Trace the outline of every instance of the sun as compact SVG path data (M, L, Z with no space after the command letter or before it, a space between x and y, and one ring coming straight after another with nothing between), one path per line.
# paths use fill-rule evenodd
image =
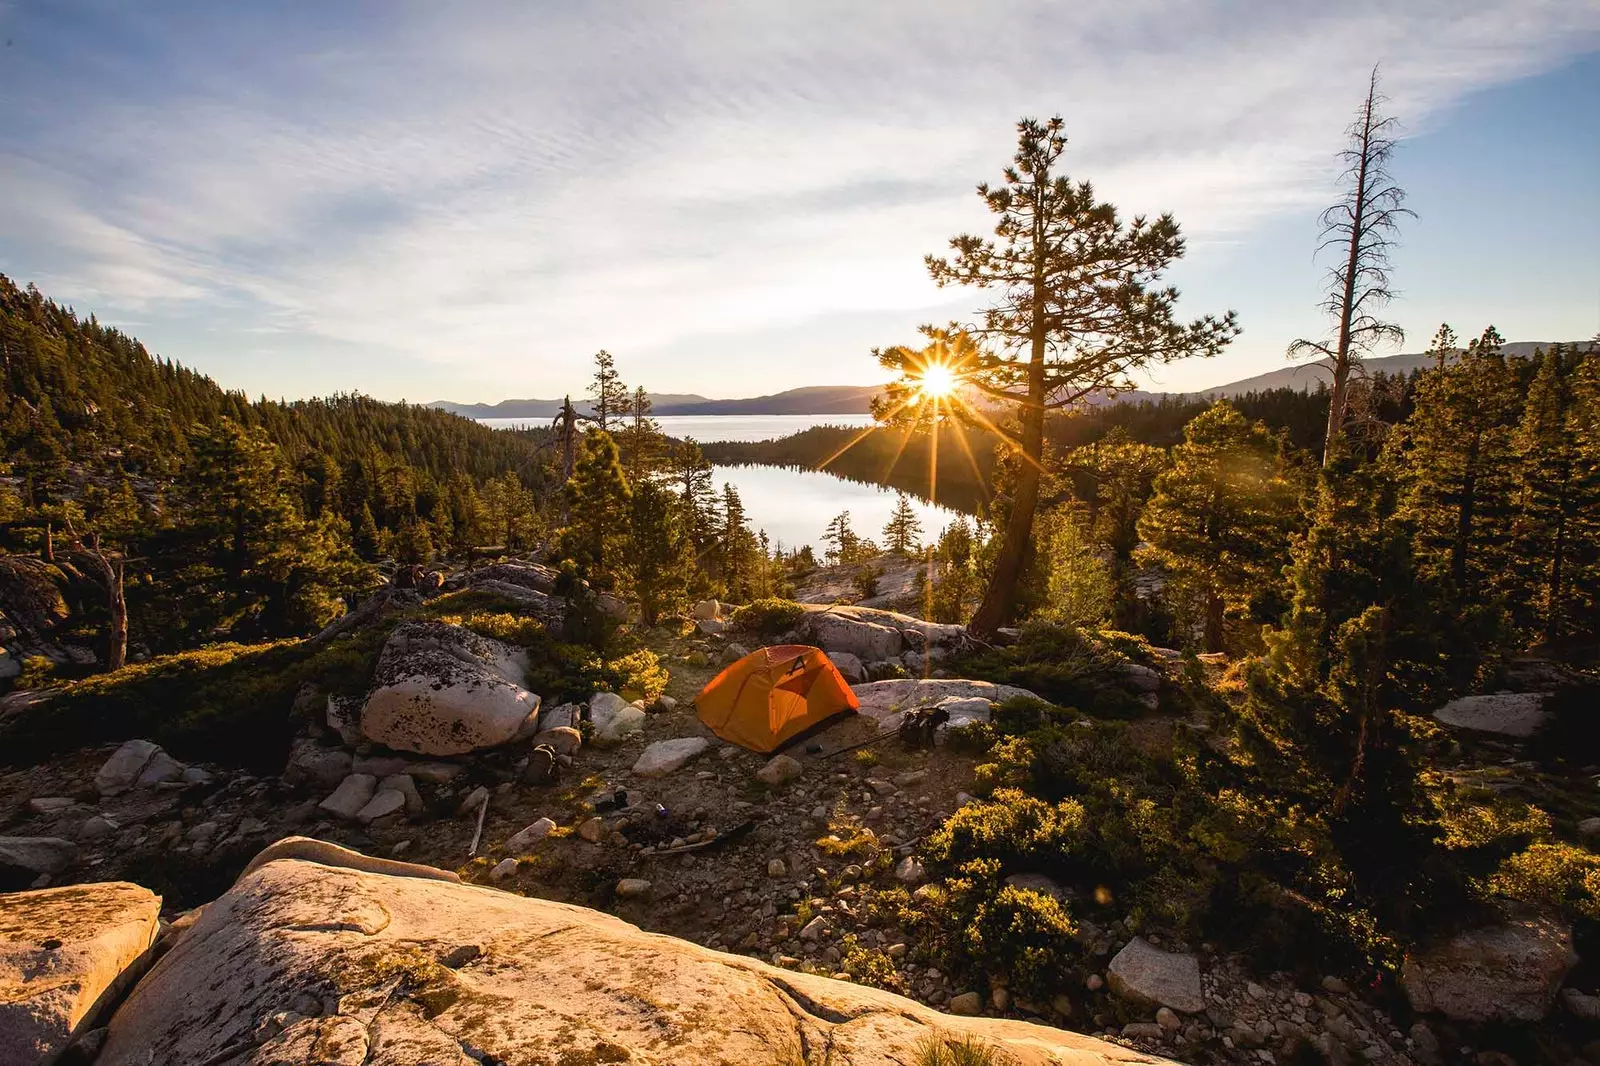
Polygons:
M949 396L955 392L959 384L959 379L953 370L947 365L936 363L931 363L924 367L916 379L918 391L925 399L941 399Z

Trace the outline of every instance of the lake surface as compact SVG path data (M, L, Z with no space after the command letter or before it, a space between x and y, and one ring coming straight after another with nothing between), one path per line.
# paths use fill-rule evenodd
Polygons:
M765 466L716 466L713 481L719 491L726 482L735 485L754 528L765 530L773 542L791 548L810 543L821 556L821 536L833 517L848 509L855 533L882 543L882 531L896 503L896 494L890 490L842 479L826 473ZM749 441L780 438L820 424L861 428L873 423L870 415L835 414L831 415L668 415L655 418L663 433L676 438L692 437L700 442ZM958 515L955 511L910 498L921 522L924 540L931 540ZM478 421L493 428L548 427L550 419L485 418Z
M882 532L897 501L895 492L877 486L848 481L826 473L769 466L717 466L713 468L714 484L719 490L726 482L735 485L754 528L765 529L771 539L791 548L810 543L821 557L823 552L822 534L832 519L842 511L849 511L851 528L858 534L882 544ZM959 515L954 511L910 497L922 527L922 540L930 541Z
M656 416L654 420L665 435L679 439L692 438L701 443L732 441L755 441L781 438L817 425L864 427L873 423L871 414L831 414L827 415L672 415ZM492 428L518 429L548 427L552 420L548 418L482 418L479 422Z

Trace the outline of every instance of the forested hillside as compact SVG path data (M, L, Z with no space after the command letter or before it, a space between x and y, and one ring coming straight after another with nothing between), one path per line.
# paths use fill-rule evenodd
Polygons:
M528 542L537 532L535 497L554 493L555 464L548 431L496 432L447 412L353 395L294 402L251 400L188 368L150 354L139 341L0 278L0 548L37 553L53 564L55 550L104 546L106 558L126 559L131 640L154 650L170 648L224 633L237 637L291 634L324 623L343 609L341 601L377 580L367 565L385 555L405 561L426 560L437 546L463 550L495 540Z

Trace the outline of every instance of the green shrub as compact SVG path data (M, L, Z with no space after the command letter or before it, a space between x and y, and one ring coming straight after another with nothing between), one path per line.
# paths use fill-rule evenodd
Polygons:
M1150 660L1149 647L1140 637L1113 631L1094 631L1046 622L1033 622L1025 625L1015 645L993 648L961 657L956 663L961 675L1025 687L1057 706L1082 708L1099 717L1136 717L1144 713L1143 705L1122 685L1122 666Z
M773 598L763 598L736 609L730 621L734 627L754 633L769 642L779 639L797 627L806 613L805 607L792 601Z
M994 859L1009 869L1027 866L1034 869L1058 867L1079 848L1085 836L1084 808L1074 800L1052 805L1016 789L998 789L987 802L970 803L957 811L928 840L928 854L935 862L954 867L976 859Z
M1570 844L1562 843L1539 843L1509 857L1490 880L1489 887L1494 893L1520 901L1558 907L1569 914L1600 921L1600 856Z
M388 627L378 626L359 630L320 646L293 640L253 645L219 644L137 663L71 684L54 700L23 715L7 729L0 747L13 764L41 761L59 753L94 744L143 737L157 741L179 758L276 771L283 766L292 732L291 709L300 686L311 681L334 695L357 697L366 690Z

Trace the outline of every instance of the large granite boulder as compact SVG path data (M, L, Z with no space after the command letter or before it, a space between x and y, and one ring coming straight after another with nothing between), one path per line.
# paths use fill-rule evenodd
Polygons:
M77 1035L98 1023L104 1007L113 1002L138 970L159 929L160 898L140 886L122 882L109 882L0 895L0 1062L12 1066L31 1066L53 1062Z
M1559 989L1577 960L1570 927L1544 917L1527 917L1489 927L1466 931L1405 959L1400 981L1413 1008L1421 1012L1438 1012L1458 1021L1527 1023L1540 1020L1549 1013Z
M639 929L603 912L478 887L328 866L326 856L315 862L285 859L255 864L166 953L115 1015L97 1066L220 1063L224 1049L238 1048L229 1065L314 1062L406 1066L421 1062L467 1066L480 1062L770 1063L807 1060L821 1047L838 1066L917 1061L918 1047L931 1038L972 1036L1018 1066L1070 1063L1079 1066L1165 1061L1065 1031L1018 1021L951 1017L886 991L782 969ZM297 1002L313 1006L304 1013L283 1013Z
M827 611L810 613L805 620L805 634L811 643L829 653L842 653L854 655L864 662L879 662L899 655L904 647L904 640L899 629L849 614Z
M413 621L398 625L388 639L379 660L373 687L362 710L360 726L363 737L394 749L430 755L456 755L509 743L537 715L540 698L523 687L527 665L525 655L518 649L463 628L442 623Z

